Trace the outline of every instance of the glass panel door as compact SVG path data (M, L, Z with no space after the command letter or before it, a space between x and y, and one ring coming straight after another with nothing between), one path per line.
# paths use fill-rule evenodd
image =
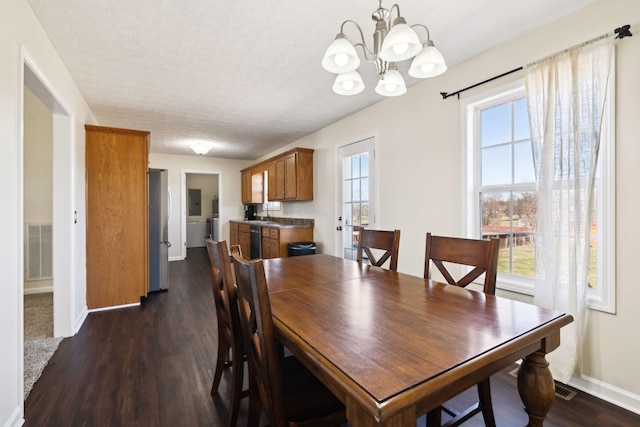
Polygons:
M341 175L341 181L339 187L341 206L341 215L339 219L341 223L341 253L344 258L355 260L359 237L353 228L360 225L373 228L374 220L374 186L375 182L374 165L374 139L370 138L340 148L339 152Z

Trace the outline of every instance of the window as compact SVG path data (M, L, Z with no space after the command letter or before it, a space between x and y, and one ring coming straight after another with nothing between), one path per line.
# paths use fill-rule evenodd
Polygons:
M533 295L534 277L535 238L537 218L537 200L533 153L531 144L527 105L523 82L517 82L491 91L464 102L466 156L465 160L466 186L465 204L467 213L466 227L468 236L475 238L497 237L501 240L498 270L498 288ZM615 243L614 209L615 181L613 172L614 160L614 141L611 123L613 100L609 99L603 120L603 132L596 180L595 197L596 201L592 224L592 249L589 271L589 307L614 313L615 264L614 259Z

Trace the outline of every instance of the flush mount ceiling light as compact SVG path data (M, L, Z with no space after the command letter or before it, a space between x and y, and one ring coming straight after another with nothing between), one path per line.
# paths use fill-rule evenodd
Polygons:
M198 143L191 146L191 147L196 154L201 155L205 155L210 149L210 147L203 143Z
M344 21L333 43L328 47L321 64L324 69L337 75L333 88L334 92L343 95L354 95L360 93L365 88L362 79L357 71L360 61L355 48L359 46L362 50L366 61L374 63L380 79L375 89L378 94L386 96L399 96L407 91L404 79L397 69L396 63L414 58L408 72L411 77L426 78L437 76L445 72L447 68L443 56L435 47L429 36L429 31L426 26L419 24L408 26L405 20L400 14L399 6L395 4L389 9L382 8L382 0L379 0L379 8L372 13L372 19L377 23L373 38L373 51L367 47L362 30L356 22L349 20ZM361 42L354 44L350 43L344 33L344 28L347 23L353 24L359 32ZM421 42L414 28L424 28L428 37L425 42ZM391 14L395 8L397 16L392 22Z

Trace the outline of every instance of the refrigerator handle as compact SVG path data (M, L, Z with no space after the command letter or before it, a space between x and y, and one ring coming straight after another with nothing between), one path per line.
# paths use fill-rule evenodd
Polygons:
M167 187L168 199L168 215L167 224L169 224L171 220L172 210L172 199L171 192L169 187Z

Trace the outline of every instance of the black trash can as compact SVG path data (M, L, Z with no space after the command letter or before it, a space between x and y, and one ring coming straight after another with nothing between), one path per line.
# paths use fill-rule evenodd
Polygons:
M293 242L287 244L288 252L288 256L293 257L291 256L296 256L311 255L316 253L316 246L315 242Z

